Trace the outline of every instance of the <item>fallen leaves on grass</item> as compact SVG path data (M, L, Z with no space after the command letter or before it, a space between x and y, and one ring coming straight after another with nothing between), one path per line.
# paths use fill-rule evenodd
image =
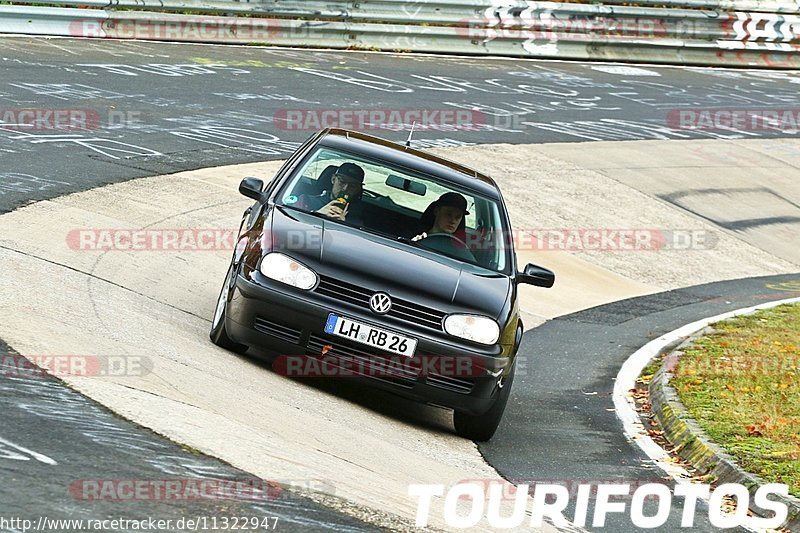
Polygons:
M692 417L704 428L711 439L732 454L745 470L762 474L768 482L787 483L792 494L800 496L800 371L800 305L784 305L715 324L710 333L693 341L690 346L681 348L682 353L671 382Z

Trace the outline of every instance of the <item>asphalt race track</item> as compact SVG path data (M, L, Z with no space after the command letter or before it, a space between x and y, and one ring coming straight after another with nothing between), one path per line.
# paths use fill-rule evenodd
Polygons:
M711 130L672 127L681 108L800 108L800 76L782 72L433 57L256 48L15 37L0 41L0 215L29 204L128 180L210 167L284 159L320 124L311 121L299 127L286 112L293 109L312 119L326 110L458 110L474 112L475 128L420 129L415 136L416 147L438 149L481 144L579 143L588 141L773 139L798 133L774 128ZM617 302L556 317L526 332L520 352L525 371L518 373L505 418L494 439L478 448L486 462L504 478L514 483L552 482L639 483L663 480L663 475L624 436L610 396L618 369L628 356L650 340L694 320L751 305L800 295L800 274L790 274L704 284ZM280 529L360 531L410 528L410 522L338 499L313 497L270 486L251 501L194 501L87 502L64 488L95 479L234 479L257 483L253 475L133 424L51 378L8 376L15 352L0 341L0 355L8 354L0 367L0 515L53 518L250 516L277 517ZM20 109L75 110L89 117L86 128L68 131L30 130L12 122ZM408 423L418 422L433 434L446 432L439 418L406 414L400 406L369 407L384 396L357 391L332 391L320 386L320 391ZM800 220L799 199L787 197L788 211L773 223L790 226ZM605 531L637 531L626 515L611 515ZM392 129L375 127L371 134L405 140L410 123ZM21 253L10 245L13 236L0 234L0 253ZM666 531L677 530L681 508L673 508ZM716 531L699 511L695 530ZM174 309L204 319L211 309L178 309ZM22 315L32 309L22 298L12 303ZM298 489L332 492L303 480ZM53 266L56 260L25 253L24 260L41 259ZM749 228L723 227L729 234ZM798 265L791 250L784 259ZM81 269L64 264L72 275Z
M794 287L800 279L797 275L720 282L621 301L559 317L526 333L520 352L526 356L525 374L519 376L502 424L495 439L479 446L484 456L505 477L514 483L562 483L571 485L593 482L640 484L662 482L665 474L641 459L641 451L631 446L619 430L619 423L613 408L612 391L618 370L627 357L648 342L689 322L769 301L799 296L800 292L786 291L781 287ZM608 528L614 531L635 531L628 515L609 515ZM665 531L679 531L682 506L674 504L670 519L663 527ZM695 528L702 531L715 531L701 512L697 512Z
M12 375L11 365L0 366L0 403L4 417L0 437L0 456L3 485L0 496L4 518L12 516L36 522L42 516L52 519L97 519L101 517L124 519L140 519L147 516L172 521L175 525L168 531L182 531L189 528L176 526L179 519L208 520L212 517L262 517L280 524L282 528L315 531L364 531L368 526L358 520L259 480L222 462L176 445L121 418L50 377ZM124 482L139 479L163 480L180 478L184 484L180 490L205 480L237 481L252 489L252 500L221 499L157 500L147 499L120 501L100 499L96 484L104 480L117 480L122 488ZM7 347L0 345L0 353L9 354Z
M800 104L800 79L791 73L546 62L531 62L497 59L466 59L292 50L105 41L4 37L0 42L0 100L4 110L26 109L85 110L87 129L68 131L37 131L13 126L15 115L0 117L0 175L5 188L0 189L0 213L25 203L132 178L228 164L284 158L320 124L311 120L292 122L276 111L345 109L360 110L394 110L413 109L477 111L474 130L417 131L417 147L456 146L465 143L534 143L607 140L755 138L784 135L780 129L724 130L668 128L681 108L742 108L792 108ZM377 129L373 132L403 141L411 124L398 124L399 132Z

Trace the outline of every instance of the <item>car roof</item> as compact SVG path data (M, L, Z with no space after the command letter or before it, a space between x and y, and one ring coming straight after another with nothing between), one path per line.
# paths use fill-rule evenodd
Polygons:
M322 131L319 145L351 152L398 165L425 174L430 175L482 194L493 199L500 200L499 190L493 179L472 169L444 158L383 139L362 133L341 129L330 128Z

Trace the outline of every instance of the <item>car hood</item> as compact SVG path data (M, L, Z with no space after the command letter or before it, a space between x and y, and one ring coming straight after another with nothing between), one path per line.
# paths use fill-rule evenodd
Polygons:
M426 250L296 210L277 207L272 210L273 250L284 252L302 262L320 274L412 301L432 305L439 304L447 310L455 308L465 311L473 311L496 318L500 316L507 301L511 281L507 276Z

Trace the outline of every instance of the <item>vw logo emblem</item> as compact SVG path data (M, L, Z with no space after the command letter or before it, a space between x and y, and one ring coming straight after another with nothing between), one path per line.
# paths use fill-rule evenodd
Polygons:
M380 314L384 314L389 312L392 306L392 301L388 294L382 293L375 293L370 299L370 306L372 310L376 313Z

